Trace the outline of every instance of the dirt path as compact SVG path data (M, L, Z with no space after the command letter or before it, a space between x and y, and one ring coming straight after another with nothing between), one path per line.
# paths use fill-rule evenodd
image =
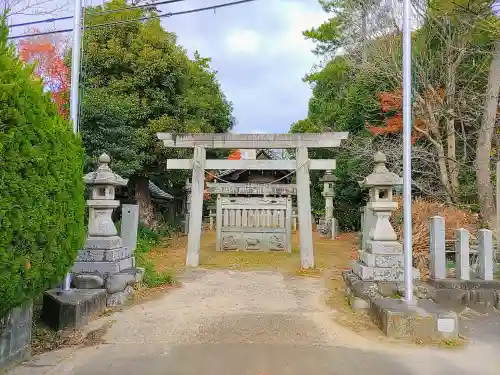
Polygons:
M48 353L15 370L9 375L57 375L134 375L138 374L213 375L229 374L304 375L356 375L368 372L372 375L462 375L497 375L500 364L497 347L477 341L466 349L445 350L416 347L402 344L396 346L355 333L334 321L335 312L325 304L324 279L295 277L278 272L263 271L197 270L183 275L183 286L155 300L140 304L93 323L95 327L107 321L114 321L104 338L107 343L96 347L76 348L64 351L57 360L53 359L57 354Z

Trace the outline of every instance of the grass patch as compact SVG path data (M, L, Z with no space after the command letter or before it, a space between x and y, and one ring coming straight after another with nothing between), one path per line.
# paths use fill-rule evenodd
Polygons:
M151 250L156 247L161 245L163 236L169 232L165 231L154 231L140 226L138 235L137 246L135 252L136 263L138 267L144 268L145 272L143 282L147 287L154 288L165 285L172 285L174 282L174 277L172 273L167 270L158 270L152 260L148 255Z

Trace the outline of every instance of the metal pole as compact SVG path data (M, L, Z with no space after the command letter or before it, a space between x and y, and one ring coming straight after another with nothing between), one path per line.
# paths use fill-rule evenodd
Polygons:
M73 126L74 134L78 133L79 97L80 61L81 44L82 16L82 0L75 0L73 22L73 34L72 53L71 76L70 103L70 118ZM71 273L67 273L63 285L63 291L70 291L71 281Z
M411 0L404 0L403 4L404 8L403 19L403 168L404 172L403 177L404 240L404 270L405 292L405 300L411 303L413 299L412 248L412 206L411 185L412 181L411 166L411 147L412 119L412 99L411 54Z
M75 4L73 22L73 37L72 54L71 77L70 107L70 115L73 126L74 132L78 133L79 95L80 63L81 65L80 57L81 50L82 12L82 0L75 0Z

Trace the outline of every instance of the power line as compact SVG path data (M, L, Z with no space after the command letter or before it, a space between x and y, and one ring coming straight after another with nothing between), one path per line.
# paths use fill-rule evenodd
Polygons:
M131 10L135 9L157 7L155 6L187 1L185 0L166 0L158 2L125 7L96 12L92 12L92 15L102 15L114 13L122 11ZM11 25L8 26L12 29L16 27L29 26L37 24L54 22L59 21L72 19L74 16L66 16L62 17L50 18L37 21L28 22Z
M220 4L201 8L197 8L184 11L174 12L170 12L165 14L143 17L137 19L112 22L93 25L85 26L85 29L88 29L101 27L124 24L133 22L142 21L153 19L183 15L205 11L210 10L214 10L218 9L242 4L252 2L257 0L240 0L222 4ZM12 40L31 37L61 33L70 32L74 29L61 29L63 30L48 31L22 35L12 36L7 38L8 40Z

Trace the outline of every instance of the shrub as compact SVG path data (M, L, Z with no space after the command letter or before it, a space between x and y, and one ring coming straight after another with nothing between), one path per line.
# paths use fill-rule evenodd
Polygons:
M34 77L32 67L24 66L16 56L14 48L7 44L7 29L5 17L0 15L0 283L0 314L4 314L12 308L37 295L61 280L74 262L77 250L84 244L84 209L83 150L80 139L73 134L70 124L58 115L56 106L44 89L42 82Z

